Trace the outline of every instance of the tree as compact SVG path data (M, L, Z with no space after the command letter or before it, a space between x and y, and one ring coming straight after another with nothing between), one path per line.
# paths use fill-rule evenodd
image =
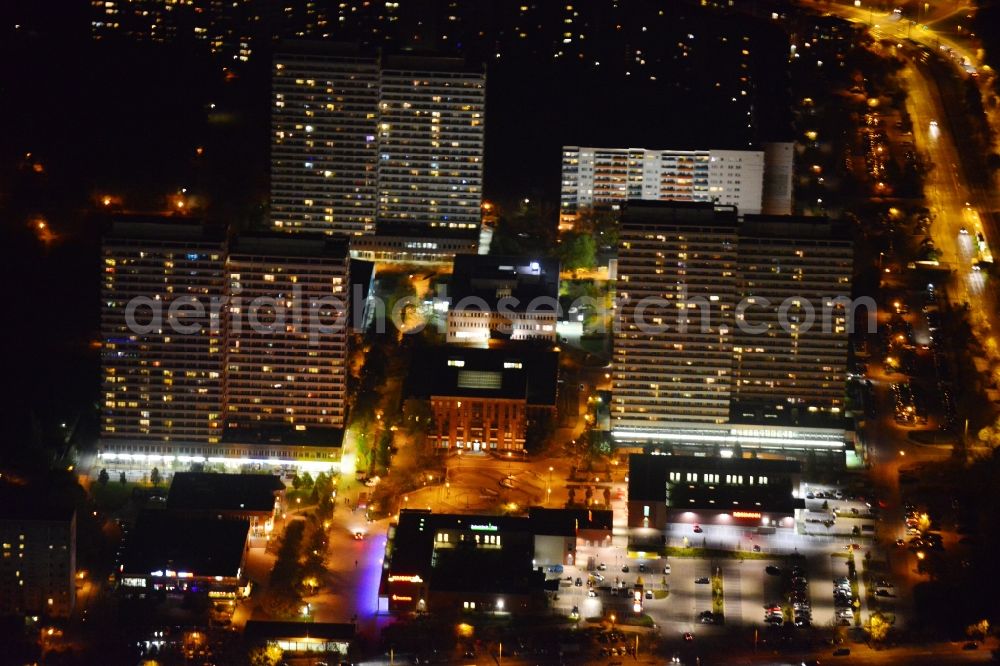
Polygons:
M882 614L879 610L870 614L869 618L864 627L869 636L869 640L874 643L879 643L885 640L894 623L894 616Z
M303 486L303 481L297 473L292 479L292 485L295 490L300 490Z
M110 480L109 475L106 469L102 468L99 474L98 481L101 486L106 486Z
M990 630L990 623L986 618L970 625L966 628L966 633L970 638L982 641L986 638Z
M127 483L127 477L125 472L121 470L119 477L119 481L122 485L123 484Z
M283 656L283 651L276 645L267 645L269 646L258 647L251 650L248 656L250 666L276 666L281 660Z
M920 513L917 519L917 528L921 533L925 533L931 529L931 519L927 513Z
M534 453L543 450L545 446L551 439L555 432L555 422L550 413L544 413L530 420L525 432L525 448L530 452Z
M160 472L157 467L154 467L150 474L150 481L154 486L158 486L161 480Z
M307 471L303 473L301 478L302 486L307 488L313 486L314 482L313 478L310 473Z
M558 255L564 269L576 271L580 269L593 268L596 264L596 245L592 235L572 232L563 236L558 249Z

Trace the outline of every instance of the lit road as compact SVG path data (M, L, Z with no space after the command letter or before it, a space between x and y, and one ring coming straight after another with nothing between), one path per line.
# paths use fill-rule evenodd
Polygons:
M908 89L907 108L913 124L915 147L930 169L925 176L924 193L933 217L930 234L942 255L942 260L956 271L949 296L953 303L969 303L970 321L981 326L978 335L989 338L992 331L1000 330L1000 319L997 315L1000 294L985 270L975 270L977 261L990 258L989 247L980 248L977 237L980 232L986 240L995 243L999 237L988 212L1000 209L995 188L983 185L968 172L970 161L960 153L955 137L968 131L969 126L961 100L950 100L947 109L936 77L958 75L961 70L957 62L944 67L920 61L921 48L907 45L906 38L923 45L937 57L942 46L952 49L958 56L978 65L978 57L964 42L934 27L970 9L964 5L932 6L928 15L921 14L921 24L915 26L908 20L870 9L864 4L817 3L806 1L804 5L870 26L873 37L895 39L904 47L896 52L906 60L904 75ZM993 73L987 72L977 80L981 90L988 88Z
M943 47L950 49L960 57L975 65L979 65L978 54L962 39L957 38L947 29L947 24L951 19L965 15L975 8L969 5L958 3L927 3L927 9L922 8L925 3L916 2L920 21L914 21L874 7L868 1L861 4L834 2L804 2L808 6L837 15L849 20L871 26L876 35L895 38L899 40L909 39L932 49Z

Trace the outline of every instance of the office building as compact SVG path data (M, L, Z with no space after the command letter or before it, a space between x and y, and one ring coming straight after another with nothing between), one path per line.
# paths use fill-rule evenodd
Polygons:
M746 306L739 315L742 324L735 327L733 342L733 420L788 421L810 414L838 415L844 409L848 344L847 321L852 285L853 246L846 232L825 218L744 216L739 230L738 251L739 294Z
M375 59L361 54L358 50L320 43L293 43L274 58L272 75L271 154L271 215L273 228L286 231L313 231L349 235L372 233L374 229L376 205L376 119L379 95L378 67Z
M539 340L554 343L557 336L556 327L558 315L559 261L541 258L471 255L455 256L453 271L448 293L447 341L452 344L486 347L493 341L514 340Z
M474 452L522 452L531 435L530 429L533 424L555 420L558 379L558 353L549 351L506 349L475 349L448 347L416 360L409 381L412 394L429 402L433 417L431 430L428 435L433 446L446 451L455 450Z
M560 211L560 229L572 229L577 217L589 209L619 210L629 201L671 201L713 203L734 207L742 214L772 213L786 214L791 212L792 144L765 144L764 150L661 150L641 148L604 148L564 146L562 156L562 177Z
M75 603L76 545L76 512L71 506L62 506L53 502L46 489L22 486L0 481L0 616L23 615L66 618L72 613Z
M233 240L226 263L230 307L226 325L224 408L227 439L240 442L243 431L288 432L295 440L325 442L331 431L343 429L345 417L349 266L346 242L315 235L277 235L242 236Z
M736 299L737 219L735 209L708 204L649 202L632 202L621 217L617 317L614 345L613 395L612 416L614 428L657 429L679 420L694 423L727 423L732 382L732 332Z
M740 526L747 530L763 528L794 529L797 511L804 509L804 500L798 496L802 464L796 461L755 458L727 458L708 456L632 454L629 459L628 519L632 548L663 546L663 534L670 524L680 523L694 526L704 524ZM692 530L687 536L692 540L699 540L698 533Z
M153 444L174 445L202 445L220 441L223 425L221 415L223 333L220 315L224 285L225 237L193 221L169 218L132 218L115 220L102 242L101 326L102 392L101 441L113 450L131 450ZM170 323L171 312L190 333L180 333Z
M480 227L486 77L482 68L470 68L459 58L376 56L345 47L309 42L292 42L274 58L272 93L271 219L273 228L283 231L310 231L357 236L375 232L393 239L414 234L455 239L469 238L474 250ZM393 247L384 242L362 248L375 259Z

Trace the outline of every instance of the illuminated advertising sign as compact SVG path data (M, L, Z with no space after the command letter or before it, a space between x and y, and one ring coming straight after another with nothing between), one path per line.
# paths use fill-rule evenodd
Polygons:
M480 531L497 532L498 528L497 525L491 523L489 524L474 524L470 525L470 529L474 531Z
M394 601L407 602L413 601L411 596L397 595L392 595L391 599Z
M388 582L398 582L419 583L423 582L422 578L418 575L392 575L388 577Z
M762 516L761 512L745 511L734 511L732 515L734 518L751 519L760 519Z
M125 577L121 579L121 585L125 587L146 587L146 579L141 577Z

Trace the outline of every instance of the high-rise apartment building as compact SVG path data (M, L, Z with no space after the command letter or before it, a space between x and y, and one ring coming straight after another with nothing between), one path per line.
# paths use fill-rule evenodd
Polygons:
M415 228L425 234L442 235L479 231L485 108L485 76L482 69L469 69L461 59L387 56L383 59L338 47L306 42L291 44L275 57L273 70L271 186L272 225L276 230L355 235L374 233L377 224L381 235Z
M225 240L223 234L213 234L201 225L165 217L115 222L103 241L101 310L102 358L102 397L101 440L129 445L138 442L210 443L219 441L222 430L221 413L223 331L220 327L221 304L213 313L210 301L222 298L224 282ZM171 321L191 332L179 333ZM201 308L191 306L197 300Z
M728 421L732 379L732 331L736 298L737 216L733 207L717 207L712 204L633 202L626 209L621 219L618 276L617 328L615 333L612 417L618 426L653 427L675 421L722 423Z
M349 235L374 232L376 205L376 119L379 95L378 68L375 60L350 50L322 44L305 43L285 50L275 58L273 66L271 132L271 215L273 228L288 231L318 231Z
M843 429L837 430L844 407L853 248L848 236L824 218L737 215L733 208L704 204L631 201L621 217L612 406L613 432L618 441L731 447L735 444L786 451L838 451L845 441Z
M281 236L242 236L232 241L226 264L229 298L226 337L224 407L227 440L240 441L244 431L261 430L307 433L343 428L345 416L349 281L348 247L345 241L313 236Z
M480 225L485 117L485 77L482 69L469 69L461 59L403 57L384 57L380 81L378 148L378 221L380 228L399 225L436 229L452 233L456 230L478 230Z
M853 246L846 233L825 218L745 216L739 230L738 253L739 294L747 306L738 315L744 323L734 329L734 418L775 418L794 411L839 413L844 407L848 341L847 319L853 268Z
M620 209L626 202L635 200L652 201L704 202L735 206L740 214L764 212L765 179L772 167L768 162L769 157L781 161L773 167L779 175L787 173L786 153L768 148L763 150L658 150L639 148L603 148L564 146L563 151L560 214L560 229L571 229L579 214L589 209ZM782 207L776 213L791 212L791 189L773 186L769 205Z
M102 333L102 369L103 383L101 457L160 466L165 472L171 463L211 462L238 465L264 460L290 464L305 459L327 468L335 459L345 418L346 365L350 302L349 258L346 240L313 234L243 236L230 239L208 232L200 225L180 218L115 221L103 244Z

